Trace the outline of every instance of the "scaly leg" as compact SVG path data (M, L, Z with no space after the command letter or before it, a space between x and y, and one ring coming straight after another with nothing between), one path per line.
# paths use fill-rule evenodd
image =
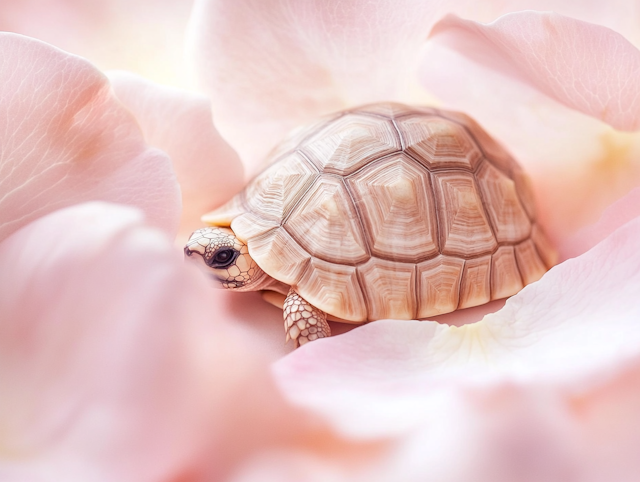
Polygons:
M310 304L291 288L283 305L284 326L286 334L286 342L292 339L296 347L316 339L331 336L330 328L326 320L326 314Z

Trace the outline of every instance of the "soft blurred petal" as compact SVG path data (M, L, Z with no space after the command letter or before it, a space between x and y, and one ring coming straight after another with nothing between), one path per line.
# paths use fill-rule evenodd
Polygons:
M398 98L413 82L413 71L427 32L436 20L458 1L444 5L440 2L409 0L388 0L373 2L366 0L349 0L337 4L320 0L310 2L247 0L198 0L195 5L190 26L190 47L201 87L212 99L218 129L240 154L250 172L255 169L262 158L289 130L318 116L356 104Z
M0 243L0 345L0 473L14 474L6 480L19 480L18 475L32 474L44 480L139 481L164 480L175 475L196 453L198 424L205 422L199 402L205 390L197 383L192 338L207 331L193 322L204 319L211 308L199 275L186 269L169 239L159 231L143 226L141 211L98 203L89 203L57 211L34 222Z
M180 480L222 480L262 454L300 450L306 453L339 451L334 462L346 466L362 464L361 453L375 452L377 444L358 444L340 440L322 421L284 402L268 373L268 362L273 356L259 334L242 318L258 315L247 306L237 314L237 305L224 290L214 290L198 270L184 264L181 251L162 233L144 225L141 211L103 203L88 203L57 211L28 225L0 243L0 392L0 480L134 482Z
M433 397L455 385L481 387L503 382L558 384L574 391L585 390L635 357L640 356L640 331L637 324L640 314L637 293L640 288L640 218L622 227L588 253L554 267L539 281L528 286L508 301L503 309L474 324L455 327L429 322L388 320L371 323L341 336L317 342L301 348L276 365L276 372L282 386L292 400L325 413L347 432L361 434L404 431L423 410L418 402L421 396Z
M190 77L186 72L183 51L183 39L192 4L190 0L18 0L0 2L0 30L19 33L45 41L67 51L87 58L102 70L125 69L138 73L157 82L186 87L190 86Z
M480 47L468 36L445 32L437 35L427 44L420 73L424 86L444 101L446 107L466 112L473 116L492 134L509 148L533 178L539 206L539 215L552 238L559 244L583 226L596 221L606 207L640 183L640 134L620 133L604 123L561 104L540 91L537 86L502 74L511 64L510 60L496 70L496 61L500 56ZM541 13L525 12L506 16L495 24L513 18L540 18ZM466 52L487 53L470 59ZM573 91L573 85L568 83L559 90ZM612 98L620 98L621 93L611 92ZM556 82L565 79L557 72ZM524 29L520 38L530 35ZM588 57L588 52L582 47L582 55ZM589 71L584 71L584 77L590 77ZM620 63L624 64L624 58L617 58ZM594 29L609 31L593 25Z
M133 113L141 126L147 143L163 150L171 157L181 189L183 208L178 241L187 239L191 232L201 227L200 217L226 201L243 187L244 179L242 165L237 154L218 133L213 123L210 101L204 96L175 88L158 85L127 72L110 72L109 77L117 96Z
M180 193L170 161L162 152L148 148L134 118L114 97L107 79L89 63L82 59L63 52L39 41L18 35L0 33L0 50L4 53L0 62L0 226L0 240L34 219L62 207L89 200L113 201L140 207L145 211L150 223L173 235L177 229L180 213Z
M471 480L479 482L565 482L569 481L596 482L610 480L633 482L640 476L640 462L636 454L639 445L640 393L638 387L640 364L637 360L614 379L591 391L577 395L569 395L554 388L541 385L530 386L507 383L487 389L450 392L436 400L423 399L423 421L412 426L407 436L400 438L395 453L380 462L369 480L401 480L409 482L427 480L445 480L449 482L465 482Z

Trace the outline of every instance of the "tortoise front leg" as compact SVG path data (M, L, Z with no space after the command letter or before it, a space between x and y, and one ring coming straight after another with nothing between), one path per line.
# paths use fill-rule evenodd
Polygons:
M284 326L286 334L286 342L292 339L296 347L318 338L322 338L330 336L330 328L326 320L326 314L310 304L303 298L292 288L289 292L286 298L283 306Z

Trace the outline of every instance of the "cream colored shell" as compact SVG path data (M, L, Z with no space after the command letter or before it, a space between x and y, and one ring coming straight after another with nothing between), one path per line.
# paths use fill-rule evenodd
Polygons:
M525 174L509 154L468 116L454 112L386 103L370 105L336 114L293 132L270 156L271 165L225 206L202 218L211 225L230 225L237 236L248 244L250 255L267 274L291 286L310 303L333 316L356 322L387 318L406 319L425 318L509 296L541 277L555 262L555 255L536 221L533 197Z

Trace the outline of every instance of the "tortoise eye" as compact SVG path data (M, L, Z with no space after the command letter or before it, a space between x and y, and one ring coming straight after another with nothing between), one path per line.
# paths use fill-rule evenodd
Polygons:
M230 248L222 248L217 251L207 264L214 268L224 268L228 267L233 264L239 253L237 250Z

